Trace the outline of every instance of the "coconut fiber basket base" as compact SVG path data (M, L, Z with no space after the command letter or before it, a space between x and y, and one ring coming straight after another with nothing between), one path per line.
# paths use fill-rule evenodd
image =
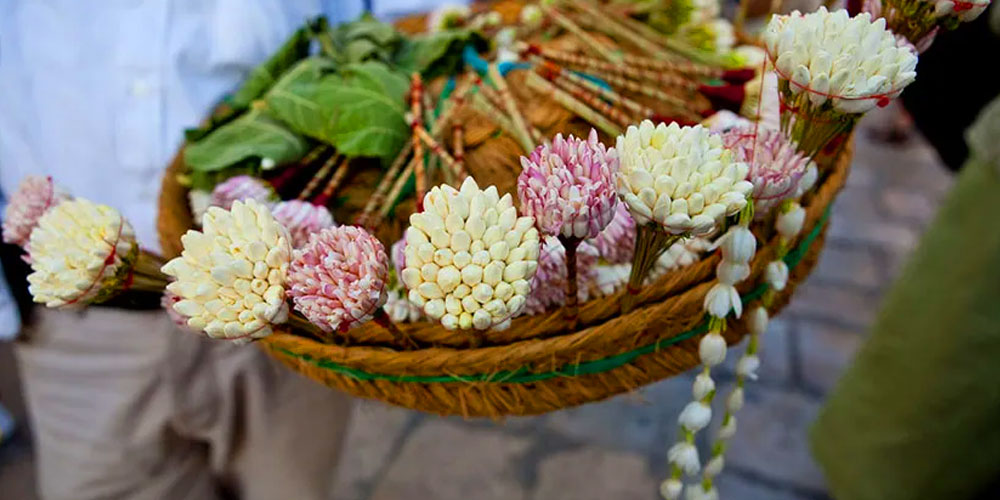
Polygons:
M578 331L514 341L501 345L462 348L434 346L411 351L368 345L347 346L326 344L290 334L276 334L260 342L263 348L290 368L328 386L354 395L431 413L472 417L494 417L539 414L607 398L689 370L699 364L698 340L707 330L707 320L702 311L702 302L715 276L681 280L690 284L681 291L663 292L676 285L679 276L698 274L697 265L672 272L643 292L664 298L647 302L624 316L616 308L618 295L585 303L583 309L616 309L606 320L588 324ZM838 157L818 191L805 204L807 215L802 235L785 258L791 272L787 287L775 294L768 311L773 316L787 304L797 284L806 278L815 264L823 244L830 204L846 178L853 147L848 146ZM759 250L752 264L752 276L739 287L745 306L759 302L768 288L762 281L763 268L774 258L778 240L774 238ZM748 331L743 320L731 317L725 336L730 345L739 342ZM718 257L706 258L699 264L713 270Z

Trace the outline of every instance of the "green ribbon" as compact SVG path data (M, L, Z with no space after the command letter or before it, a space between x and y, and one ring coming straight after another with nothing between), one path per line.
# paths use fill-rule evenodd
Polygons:
M653 353L667 347L708 332L708 320L707 315L704 321L692 329L669 338L616 355L592 361L568 364L558 369L546 372L532 373L530 364L515 370L509 370L486 374L464 375L396 375L373 373L339 364L325 359L319 359L282 348L274 349L279 353L362 381L387 380L395 382L420 383L462 383L477 382L500 383L532 383L560 377L572 377L606 372L628 364L640 356ZM790 269L798 265L821 232L830 216L829 206L818 222L801 243L783 258ZM740 298L745 305L760 298L769 288L766 283L762 283Z

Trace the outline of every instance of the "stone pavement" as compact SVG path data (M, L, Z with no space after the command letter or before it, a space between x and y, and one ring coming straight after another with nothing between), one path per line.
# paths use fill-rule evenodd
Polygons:
M864 338L882 296L952 182L931 149L917 138L898 148L870 140L869 133L886 113L863 121L853 171L835 207L826 247L811 278L799 287L794 301L772 324L764 339L759 382L748 384L746 405L739 415L740 428L730 447L725 471L717 482L723 500L815 500L828 498L821 473L809 455L805 434L823 399ZM538 417L509 419L503 422L434 417L365 401L357 405L339 472L335 500L591 500L656 500L658 485L666 470L666 449L674 439L677 414L690 397L690 374L652 385L640 391L600 403ZM23 432L0 452L0 488L3 498L31 499L31 449ZM9 347L0 345L0 402L20 409L19 396L11 371ZM732 361L721 377L723 394L732 383ZM704 447L714 430L699 436Z

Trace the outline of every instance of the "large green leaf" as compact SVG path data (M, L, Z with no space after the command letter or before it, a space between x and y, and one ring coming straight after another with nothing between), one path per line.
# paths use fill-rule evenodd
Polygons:
M341 74L347 84L354 85L380 92L398 105L401 111L406 111L406 96L409 91L410 83L408 77L384 64L372 62L355 64L344 67Z
M328 73L331 64L320 59L307 59L291 70L268 93L265 99L269 112L297 132L334 146L340 153L350 157L359 156L393 158L410 135L404 115L406 111L405 96L409 87L408 79L381 63L372 61L343 67L339 73Z
M222 126L198 142L188 145L184 151L184 160L188 167L195 171L217 171L237 164L247 159L257 159L268 158L279 164L295 161L300 158L307 152L308 146L306 140L288 129L284 125L268 116L262 111L255 109Z
M476 31L461 29L452 29L419 35L405 41L403 45L397 53L394 61L399 68L407 72L418 72L427 78L454 74L458 72L462 64L462 53L465 45L471 45L479 51L485 50L488 46L487 41Z
M229 98L229 104L237 110L245 109L256 99L265 93L279 78L283 73L304 57L308 56L311 38L309 27L302 27L295 31L291 37L266 61L254 69L236 92Z
M297 133L311 137L324 142L331 143L327 130L331 111L322 107L318 97L323 93L323 77L329 75L334 68L334 63L328 59L319 57L311 57L300 62L285 74L265 95L264 100L270 113Z
M348 156L366 156L392 160L410 136L405 116L406 109L405 98L409 84L405 77L380 63L370 62L345 67L339 76L325 76L319 99L323 107L331 110L327 132L339 152Z
M325 25L321 25L319 33L320 41L326 55L341 64L357 63L372 60L390 62L403 39L391 25L380 22L369 14L365 14L356 21L341 24L332 29Z
M362 38L367 38L377 44L385 46L398 42L401 38L397 31L390 25L379 21L369 13L365 13L355 22L341 24L338 29L345 40L352 40Z

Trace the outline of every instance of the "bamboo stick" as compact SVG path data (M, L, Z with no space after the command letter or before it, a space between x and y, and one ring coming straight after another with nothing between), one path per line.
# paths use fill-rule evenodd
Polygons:
M329 173L337 162L342 155L334 154L327 160L309 181L297 198L299 200L305 201L311 198L314 191L318 188L320 183Z
M319 196L315 201L316 204L326 206L336 191L343 182L349 170L350 159L344 157Z
M548 81L534 72L527 72L527 82L528 86L539 92L544 94L551 98L570 111L578 115L609 135L616 136L621 133L621 129L596 112L567 93L557 88Z
M543 11L553 22L563 28L582 42L586 48L596 55L603 58L612 63L619 63L621 59L615 56L615 51L611 48L599 42L579 26L554 8L543 4L539 4Z
M362 227L369 227L369 220L377 207L385 198L385 194L389 190L392 183L403 167L407 163L407 159L412 151L413 145L412 141L407 141L396 157L370 197L360 215L355 219L355 223Z
M459 168L457 174L458 180L462 181L467 175L465 168L464 143L464 128L462 124L455 124L452 129L453 137L452 136L453 155Z
M458 176L461 169L456 160L434 139L430 135L423 127L415 127L413 130L417 138L425 144L430 150L434 154L440 157L445 164L450 168L455 176Z
M623 112L607 102L603 100L599 96L577 84L561 76L557 73L548 72L542 75L558 87L605 117L617 123L623 127L627 127L635 122L634 120ZM542 68L540 72L546 72Z
M535 145L529 133L525 124L525 120L518 108L517 103L511 94L505 79L495 63L488 66L488 72L491 79L495 85L506 110L515 128L516 133L516 137L521 144L523 149L530 152L534 149Z
M594 5L586 1L579 1L572 4L577 8L600 30L611 36L623 39L645 52L663 60L677 60L677 57L670 53L661 46L616 21L606 12L602 12ZM628 54L623 56L627 60Z
M626 64L613 64L593 58L567 52L542 48L536 45L523 44L518 46L522 53L537 54L545 59L556 61L563 64L583 69L589 72L596 70L636 80L645 81L678 87L693 91L698 90L699 82L681 73L664 70L654 70L637 67Z
M501 113L504 105L500 96L497 91L489 86L484 84L480 78L476 75L479 91L490 103L495 108ZM527 128L533 144L539 144L547 141L541 131L525 118L525 125ZM516 137L513 129L507 129L512 137ZM513 127L513 122L510 126Z
M514 127L511 121L502 111L497 108L481 93L477 93L471 102L474 110L483 116L491 120L503 130L509 134L512 138L515 137Z
M556 64L549 62L545 62L544 65L547 70L555 72L560 78L568 80L594 93L603 98L607 99L613 103L628 109L641 117L646 118L650 117L656 114L654 110L623 95L613 90L601 86L570 71L566 71Z
M377 226L388 214L394 205L394 201L400 194L410 176L413 175L417 163L423 163L421 158L418 162L418 157L414 156L410 161L400 176L396 180L386 199L389 202L383 205L379 212L378 216L373 222L372 226Z
M670 108L672 112L681 113L679 117L689 121L700 121L700 112L692 103L691 97L685 99L668 93L664 90L637 82L617 75L608 74L601 72L592 73L611 85L633 93L640 94L661 101ZM537 56L531 56L531 60L559 72L561 76L571 80L614 102L630 109L644 117L650 118L659 114L655 110L633 100L619 92L607 89L560 66L553 62L544 60ZM700 103L703 109L707 109L711 106L704 97L695 95L694 102Z
M422 208L423 197L427 191L427 180L423 158L424 158L423 143L416 135L416 130L422 127L422 108L421 104L422 84L420 73L414 72L411 77L411 107L412 121L411 126L414 134L412 139L413 143L414 157L418 159L415 166L417 207L418 211Z
M385 209L382 215L373 217L377 208L388 200L388 205L392 204L408 177L412 174L411 164L406 161L413 149L414 142L408 141L387 172L368 201L362 213L356 220L357 224L364 227L371 227L377 225L389 210ZM438 135L445 125L450 122L459 109L465 104L468 93L472 89L474 81L470 79L464 79L456 87L445 103L444 109L435 122L431 132L432 136ZM397 177L404 166L411 169L403 172L401 184ZM391 197L385 196L392 189L396 189L396 194Z

